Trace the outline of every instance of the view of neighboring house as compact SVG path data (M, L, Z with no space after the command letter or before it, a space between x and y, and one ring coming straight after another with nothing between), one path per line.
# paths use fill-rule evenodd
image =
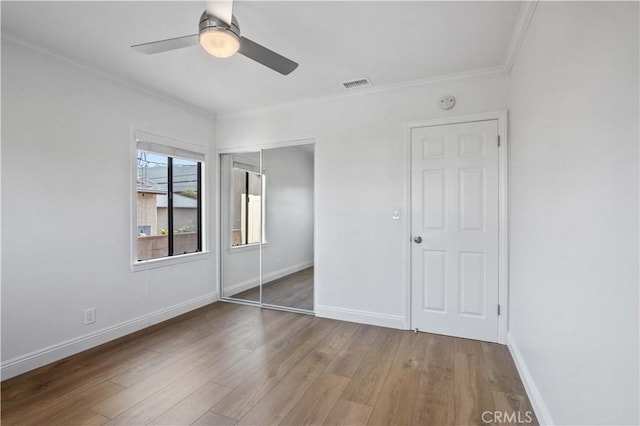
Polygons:
M139 162L136 188L137 192L137 206L138 260L144 260L167 256L168 246L167 236L169 227L168 220L167 169L166 165L149 166L149 162L144 160ZM193 177L197 175L197 166L193 165L173 166L173 210L174 248L174 252L185 253L194 251L197 246L197 192L195 188Z

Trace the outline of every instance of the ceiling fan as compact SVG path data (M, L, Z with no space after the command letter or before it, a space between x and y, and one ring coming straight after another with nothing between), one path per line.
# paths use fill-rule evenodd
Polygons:
M148 54L153 54L193 46L199 43L208 53L216 57L223 58L229 57L237 52L283 75L287 75L297 68L297 63L241 35L238 23L232 12L233 8L233 0L206 1L206 9L199 20L199 33L197 34L140 44L130 46L135 50Z

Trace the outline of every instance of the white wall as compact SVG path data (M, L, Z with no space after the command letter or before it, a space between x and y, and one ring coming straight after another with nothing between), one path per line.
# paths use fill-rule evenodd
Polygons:
M539 2L509 80L511 241L510 268L510 333L519 362L528 369L530 397L537 400L540 420L566 424L638 424L639 379L638 254L638 113L639 76L638 61L638 3Z
M404 127L407 122L442 116L506 109L506 83L503 77L486 77L423 85L317 102L310 102L218 118L216 142L220 148L251 146L303 139L316 139L316 250L315 257L316 313L320 316L353 320L399 328L408 328L406 242L407 175L408 161ZM459 102L453 110L446 112L439 109L439 99L446 94L454 94ZM402 220L392 220L393 210L402 208Z
M212 150L215 135L213 119L109 80L84 69L3 39L2 54L2 342L3 378L16 373L194 307L215 300L215 256L198 261L134 273L131 269L131 126L179 138ZM96 307L97 322L88 326L83 325L83 310L90 307ZM100 330L106 331L101 336L79 342L73 339ZM44 355L37 351L66 341L66 345Z

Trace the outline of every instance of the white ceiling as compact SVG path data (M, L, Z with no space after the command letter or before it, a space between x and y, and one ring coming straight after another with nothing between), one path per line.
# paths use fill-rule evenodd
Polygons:
M299 63L298 69L288 76L283 76L240 55L225 59L212 58L198 46L147 56L129 48L133 44L197 33L198 20L204 8L204 2L179 1L106 2L88 1L54 2L15 2L1 1L2 34L50 51L74 61L215 114L258 108L303 99L345 93L340 82L366 77L377 87L502 66L520 7L520 2L499 2L355 1L235 1L234 11L243 35Z

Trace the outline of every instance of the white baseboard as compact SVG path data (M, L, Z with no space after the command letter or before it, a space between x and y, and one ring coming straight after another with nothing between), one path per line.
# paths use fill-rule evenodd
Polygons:
M253 288L258 286L259 282L258 278L251 278L251 279L241 282L227 286L223 290L223 297L231 297L237 294Z
M0 378L4 380L59 360L134 332L201 307L219 300L217 291L204 295L121 323L52 345L12 359L2 362L0 369Z
M284 268L264 275L263 278L263 283L268 283L275 280L313 266L313 260L309 260L301 263ZM224 297L229 297L242 292L258 286L259 284L259 279L255 277L248 280L225 287L224 292Z
M404 317L370 312L336 307L324 306L315 306L315 313L317 317L346 321L385 327L406 330L406 322Z
M507 337L507 344L523 383L529 399L535 412L537 418L540 425L554 425L554 423L544 400L527 366L515 340L512 334L508 332Z
M313 266L314 264L313 260L309 260L304 262L269 273L263 276L263 283L268 283L275 280Z

